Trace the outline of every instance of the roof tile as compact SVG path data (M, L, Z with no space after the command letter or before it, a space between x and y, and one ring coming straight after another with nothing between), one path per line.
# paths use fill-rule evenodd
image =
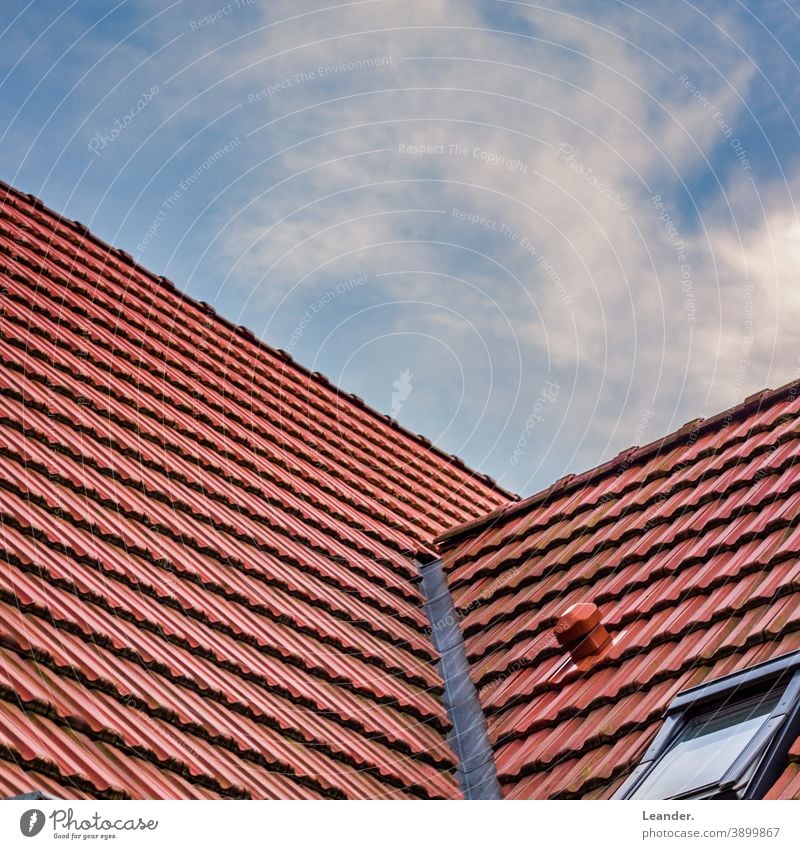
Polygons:
M720 416L703 421L532 497L440 536L451 590L464 615L461 621L472 672L488 721L498 773L507 797L607 797L631 769L658 729L664 709L678 691L800 647L800 535L797 524L800 483L800 407L795 384L763 394ZM555 622L570 604L596 602L614 641L599 654L576 665L552 638ZM770 795L784 798L798 794L794 762Z
M38 789L64 797L165 798L449 797L458 795L437 668L420 595L416 560L434 557L433 536L509 501L511 496L489 481L231 324L87 233L4 185L0 190L0 272L4 325L0 348L0 549L0 789L8 795Z

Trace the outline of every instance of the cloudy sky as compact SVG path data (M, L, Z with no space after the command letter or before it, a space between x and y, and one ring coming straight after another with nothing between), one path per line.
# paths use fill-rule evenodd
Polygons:
M800 67L800 4L795 0L704 0L698 3L472 0L241 0L104 2L85 0L6 0L0 42L0 177L88 227L225 315L471 464L523 495L740 401L751 393L800 377L800 231L794 200L800 181Z

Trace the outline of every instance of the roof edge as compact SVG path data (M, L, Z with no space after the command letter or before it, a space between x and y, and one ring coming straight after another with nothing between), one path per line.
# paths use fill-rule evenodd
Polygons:
M60 223L73 229L81 238L89 240L150 279L156 285L162 287L263 350L291 366L306 378L350 402L355 407L400 433L418 446L433 453L473 479L516 503L522 497L502 487L490 476L469 467L462 459L443 450L435 445L424 435L410 431L394 419L369 406L363 399L340 388L319 372L313 372L295 360L288 352L270 345L262 340L247 327L235 324L222 316L210 305L189 295L164 276L158 275L141 265L128 252L107 243L79 221L67 218L50 208L37 196L24 192L0 179L0 190L4 189L6 195L13 195L34 208L51 216Z
M434 538L433 543L441 552L501 521L505 521L545 502L554 494L564 495L600 478L606 477L624 463L627 467L647 459L684 441L692 440L721 426L725 428L753 412L770 406L780 400L782 396L796 397L800 392L800 377L774 389L764 389L747 396L741 403L708 418L697 418L686 423L676 430L644 446L633 446L624 450L609 461L579 474L568 474L557 480L547 488L526 498L497 508L484 516L454 527Z

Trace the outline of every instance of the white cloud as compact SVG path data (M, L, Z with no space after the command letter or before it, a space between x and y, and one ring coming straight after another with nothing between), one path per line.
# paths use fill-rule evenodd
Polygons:
M477 434L471 444L448 446L479 464L490 462L482 449L499 438L503 447L490 460L500 469L545 375L556 374L573 397L561 404L539 438L559 441L529 448L531 472L541 454L556 453L566 472L627 446L645 410L654 410L647 437L731 402L769 376L766 334L740 387L736 378L743 305L733 305L747 275L733 260L738 209L682 189L714 157L718 197L739 166L725 130L739 118L754 70L713 45L699 53L664 29L630 14L593 22L517 4L512 25L527 38L494 32L511 27L508 20L486 17L461 2L432 4L378 3L339 9L274 28L236 64L283 54L246 72L248 86L290 78L291 88L259 102L246 117L253 127L268 124L248 140L272 159L255 169L245 198L250 204L222 235L234 272L225 285L254 285L253 303L270 318L275 336L327 280L353 273L369 273L372 281L346 305L354 310L382 295L458 307L462 320L440 311L395 307L398 326L412 313L416 328L455 345L471 397L460 412ZM296 73L376 56L392 57L389 65L337 73L333 79L294 82ZM461 396L461 379L448 358L427 367L442 382L440 398ZM765 237L753 237L744 248L755 252L750 273L765 279ZM353 337L382 336L392 322L372 315ZM688 265L694 322L689 320L681 266ZM485 225L455 220L453 208L487 220ZM653 194L660 194L673 229L660 220ZM417 156L399 153L400 145L430 149ZM576 151L571 160L557 150L564 142ZM472 337L476 327L483 345L458 344ZM515 348L522 350L522 375L513 359ZM768 331L788 340L789 326ZM493 358L489 365L480 350L484 344Z
M792 278L800 247L791 201L794 185L768 178L752 90L763 76L741 48L751 49L753 23L724 4L656 9L572 2L468 4L458 0L321 3L286 1L252 4L194 32L186 3L164 17L158 43L184 34L146 67L164 85L146 125L164 124L146 148L151 174L163 168L133 212L148 223L169 182L234 135L245 141L187 196L158 237L189 270L188 286L219 293L219 308L285 348L308 309L341 281L365 274L369 280L319 309L295 341L295 354L385 410L392 380L407 367L414 376L414 393L399 415L404 423L435 438L446 432L445 447L521 490L596 463L635 441L647 441L697 415L710 415L759 388L795 375L799 304ZM544 381L557 378L562 390L514 468L510 459ZM746 342L751 299L754 342ZM199 133L192 147L180 148L192 133ZM97 167L117 166L110 155Z

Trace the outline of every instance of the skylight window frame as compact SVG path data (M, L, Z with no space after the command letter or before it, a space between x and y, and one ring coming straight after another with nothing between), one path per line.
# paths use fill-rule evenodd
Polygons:
M679 742L688 724L693 718L716 709L737 705L756 695L767 697L772 690L781 689L778 701L753 738L745 745L719 780L669 797L673 800L690 799L761 799L780 775L786 763L789 749L800 734L800 651L796 651L681 692L671 702L665 713L663 725L637 766L615 794L614 799L631 799L668 752Z

